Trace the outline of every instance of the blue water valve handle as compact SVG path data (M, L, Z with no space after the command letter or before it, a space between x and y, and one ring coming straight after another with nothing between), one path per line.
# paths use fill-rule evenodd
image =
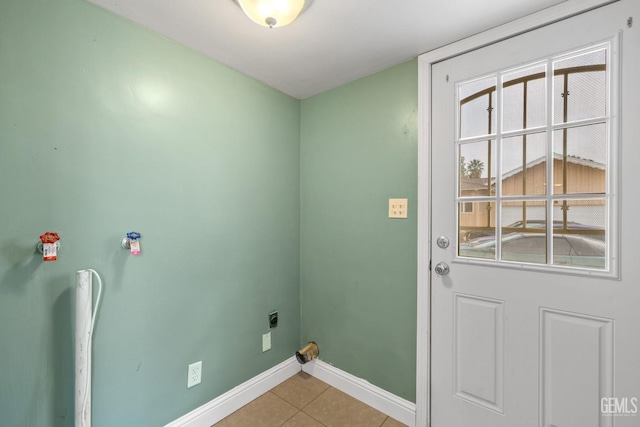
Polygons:
M131 231L133 232L129 232L126 234L127 238L133 241L137 240L141 238L141 234L137 232Z

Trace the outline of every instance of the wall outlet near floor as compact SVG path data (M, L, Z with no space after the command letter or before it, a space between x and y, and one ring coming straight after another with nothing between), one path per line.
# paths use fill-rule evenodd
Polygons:
M271 349L271 332L269 332L267 333L262 335L262 351L265 352Z
M198 361L188 366L188 377L187 388L190 388L196 385L201 383L202 361Z
M408 199L404 198L405 199L389 199L389 218L402 218L407 219L408 203Z

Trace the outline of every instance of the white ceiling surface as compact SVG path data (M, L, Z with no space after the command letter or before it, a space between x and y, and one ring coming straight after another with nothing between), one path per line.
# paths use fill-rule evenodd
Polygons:
M285 93L301 100L411 59L420 54L563 2L566 0L314 0L295 22L286 27L271 29L257 25L246 16L234 0L88 0L93 3L164 36L174 40Z

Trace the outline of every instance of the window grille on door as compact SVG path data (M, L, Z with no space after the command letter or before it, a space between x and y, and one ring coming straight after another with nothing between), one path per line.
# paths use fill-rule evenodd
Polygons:
M611 43L606 43L457 84L457 150L458 259L490 261L495 263L569 268L575 270L606 271L610 269L612 217L609 212L612 202L612 182Z

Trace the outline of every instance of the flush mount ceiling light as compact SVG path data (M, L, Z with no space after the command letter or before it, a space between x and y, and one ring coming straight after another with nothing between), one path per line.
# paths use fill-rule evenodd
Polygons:
M291 23L297 18L304 8L305 4L305 0L236 0L247 16L255 22L266 27L272 28L285 26Z

